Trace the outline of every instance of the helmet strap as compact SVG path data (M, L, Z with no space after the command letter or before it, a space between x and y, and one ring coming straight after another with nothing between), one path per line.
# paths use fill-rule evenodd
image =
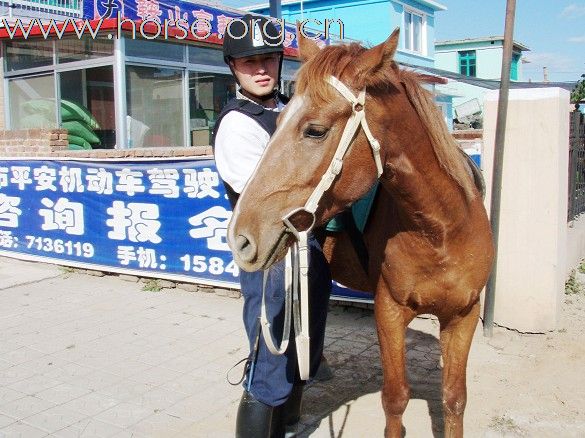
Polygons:
M273 103L275 108L277 105L277 96L279 90L275 89L270 93L266 95L260 96L255 95L240 87L239 89L240 93L249 99L266 107L268 103Z

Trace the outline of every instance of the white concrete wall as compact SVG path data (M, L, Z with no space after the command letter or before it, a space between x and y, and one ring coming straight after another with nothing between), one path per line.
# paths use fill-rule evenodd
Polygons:
M506 132L500 214L500 228L494 320L497 324L524 332L542 332L556 329L568 265L567 250L567 200L569 133L568 91L556 88L539 89L519 89L510 91ZM482 161L488 189L486 204L489 210L498 99L498 91L490 91L485 95L484 108L484 154Z
M458 53L455 49L450 51L435 51L435 68L441 69L454 72L459 73L459 66Z

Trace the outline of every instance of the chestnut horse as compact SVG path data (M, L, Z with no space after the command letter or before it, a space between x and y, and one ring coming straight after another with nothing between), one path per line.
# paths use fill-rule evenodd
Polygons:
M279 117L277 128L253 176L242 193L229 226L228 239L238 265L248 271L264 269L283 258L295 237L282 218L290 219L301 230L321 225L366 194L377 181L381 184L363 237L369 254L368 275L355 262L350 268L341 266L339 260L353 257L346 236L330 236L324 247L330 258L334 278L350 287L374 292L374 307L383 368L382 402L386 418L386 437L400 437L403 413L409 400L409 388L406 376L405 339L406 327L418 314L435 314L440 322L440 340L443 362L442 396L446 437L463 436L463 415L466 402L466 365L471 342L479 317L479 297L490 272L494 252L489 221L480 195L458 146L449 133L439 110L415 73L399 69L393 59L399 39L397 30L383 43L368 50L356 43L319 48L315 42L299 35L300 56L304 62L298 73L296 94ZM348 134L345 128L362 111L367 121ZM342 137L347 137L348 149L337 163L332 164ZM323 188L315 208L309 208L316 186ZM329 184L321 185L325 173L331 176Z

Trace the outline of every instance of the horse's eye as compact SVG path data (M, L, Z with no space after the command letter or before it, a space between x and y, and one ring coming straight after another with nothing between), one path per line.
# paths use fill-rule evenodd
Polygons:
M320 139L324 138L328 131L328 128L321 126L313 125L311 125L306 128L304 132L304 136L309 138Z

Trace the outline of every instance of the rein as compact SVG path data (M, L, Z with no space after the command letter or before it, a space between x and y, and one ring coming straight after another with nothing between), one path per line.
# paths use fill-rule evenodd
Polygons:
M356 133L361 126L370 144L377 169L378 177L382 176L383 170L380 154L380 144L372 134L365 117L365 104L366 88L362 89L357 96L344 84L334 76L329 76L328 83L332 86L352 105L352 113L347 121L335 153L332 160L325 173L304 206L293 210L282 218L287 230L296 237L296 241L286 255L285 280L286 291L285 300L285 316L282 341L278 349L274 342L266 314L265 301L265 289L267 278L267 270L264 274L261 314L260 320L264 339L269 350L274 354L283 354L288 346L290 333L290 310L292 306L294 324L297 355L301 380L308 380L310 371L310 350L308 296L308 276L309 260L308 235L315 223L315 212L323 195L330 187L342 169L344 157ZM312 219L309 227L304 230L297 229L290 220L297 213L308 213Z

